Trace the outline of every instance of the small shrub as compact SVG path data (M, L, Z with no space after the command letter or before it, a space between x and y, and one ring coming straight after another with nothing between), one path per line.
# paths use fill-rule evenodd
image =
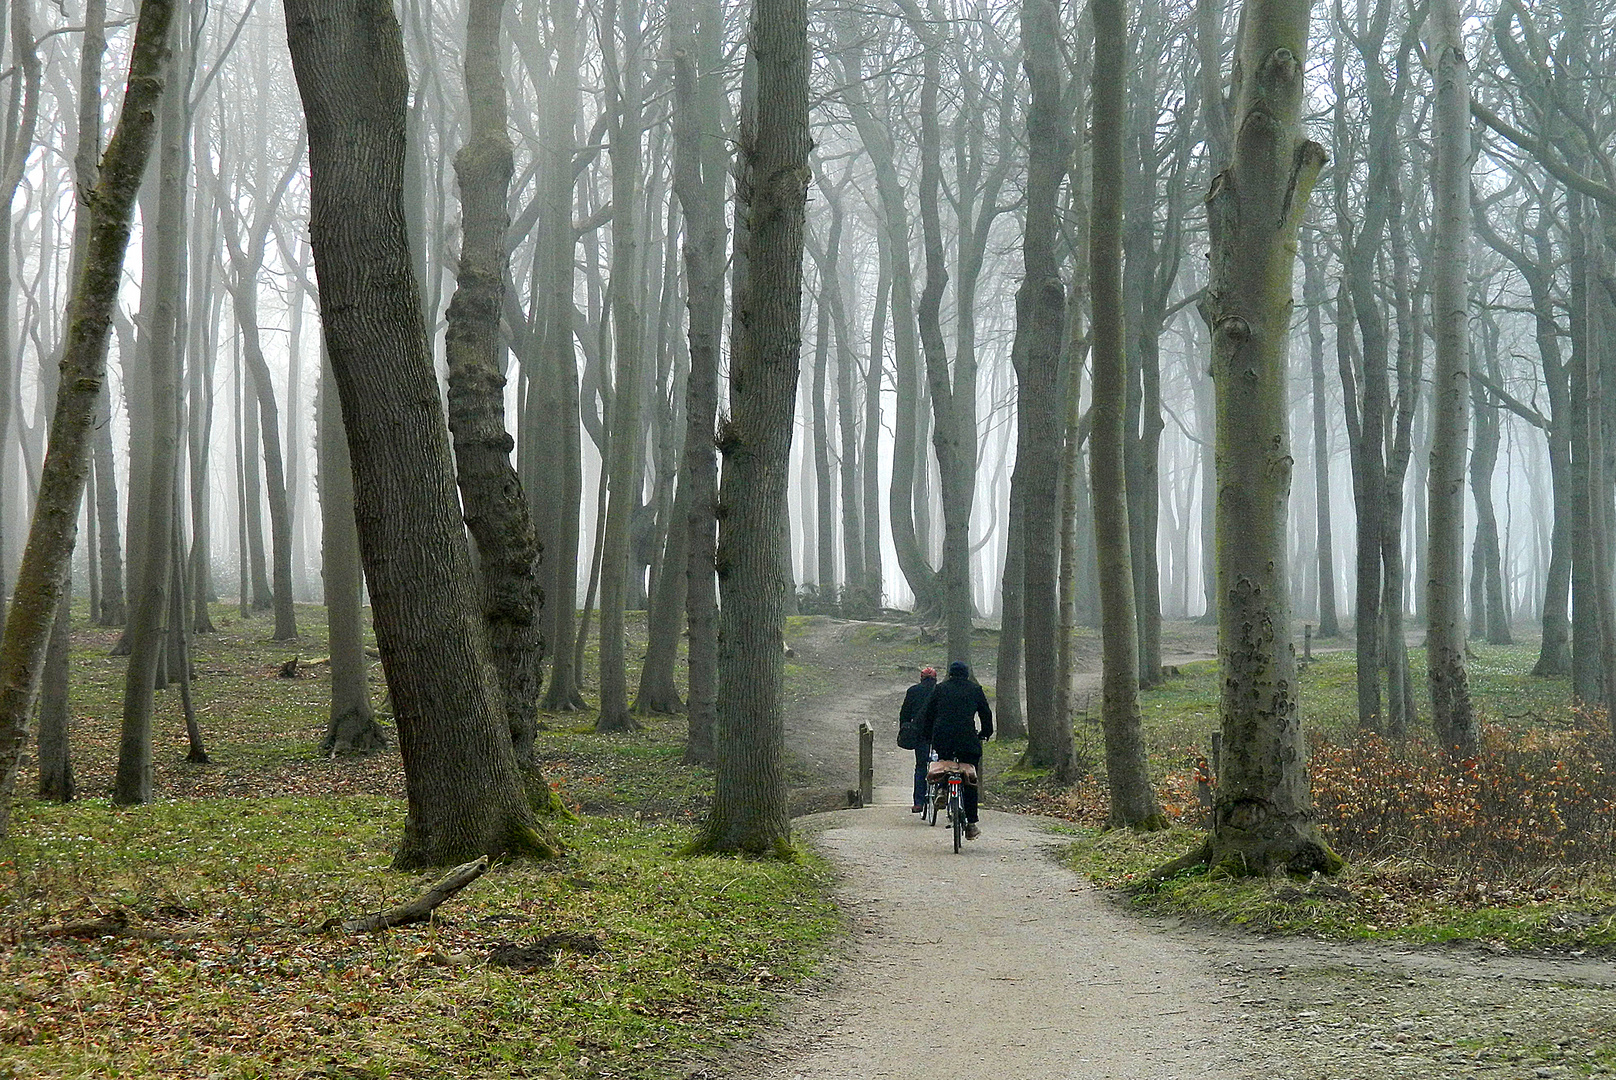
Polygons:
M1608 732L1585 729L1513 732L1497 726L1486 726L1476 756L1456 763L1440 750L1422 741L1398 744L1370 735L1346 745L1315 740L1310 763L1315 804L1332 845L1353 858L1417 853L1436 863L1502 874L1545 865L1580 866L1608 860L1616 830L1616 744Z

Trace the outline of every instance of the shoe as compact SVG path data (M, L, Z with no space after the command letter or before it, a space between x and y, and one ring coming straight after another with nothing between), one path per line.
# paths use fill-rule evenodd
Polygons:
M980 829L976 823L967 823L964 834L966 839L974 840L980 837Z
M925 808L923 804L917 803L911 807L911 812L916 814L923 813Z

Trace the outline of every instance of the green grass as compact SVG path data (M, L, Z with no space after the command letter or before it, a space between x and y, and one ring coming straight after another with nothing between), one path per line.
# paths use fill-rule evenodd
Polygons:
M67 807L19 805L15 840L0 871L4 922L17 944L0 955L0 1037L12 1075L281 1076L289 1075L595 1077L654 1077L671 1061L709 1053L771 1015L776 989L806 975L841 924L826 895L827 871L811 853L794 862L679 857L691 833L685 827L602 818L561 826L572 853L563 861L500 865L441 908L436 924L359 937L316 931L325 918L372 911L415 894L426 880L388 871L390 841L400 827L402 808L395 799L351 798L174 801L120 812L95 799ZM530 942L556 932L591 936L597 953L560 952L552 965L525 974L484 963L494 944ZM42 937L52 923L124 910L134 926L176 936L171 940Z
M780 993L814 968L843 924L829 898L828 870L810 851L786 862L682 856L711 792L711 771L682 766L685 717L640 717L644 729L632 735L596 736L593 712L544 715L538 742L550 782L583 819L557 824L569 851L562 860L499 865L443 906L433 924L356 937L316 930L331 917L353 917L415 896L431 878L388 869L403 819L402 768L395 750L362 760L329 761L317 752L329 702L329 669L316 664L291 680L278 674L286 660L326 653L322 609L299 606L300 640L272 643L267 615L244 619L222 605L213 614L218 633L196 637L194 693L213 765L187 765L176 693L159 693L155 762L157 803L121 810L104 800L115 763L125 660L105 655L119 634L80 623L75 629L72 686L74 763L83 799L65 808L19 799L11 838L0 850L0 1076L347 1077L660 1077L682 1062L711 1056L773 1015ZM524 974L486 962L497 943L531 944L549 934L592 935L598 952L558 952L552 965ZM50 928L115 912L143 936L63 937ZM631 687L637 680L644 617L630 617Z

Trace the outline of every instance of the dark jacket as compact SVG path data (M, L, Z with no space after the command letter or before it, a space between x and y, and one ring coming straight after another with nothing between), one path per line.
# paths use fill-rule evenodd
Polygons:
M930 696L937 683L935 679L922 681L910 687L907 691L899 713L898 719L900 726L912 718L917 718L920 710Z
M968 677L951 676L938 684L924 704L920 713L922 737L928 740L940 759L980 761L983 740L991 737L993 731L992 712L982 687ZM980 732L975 721L978 715L981 719Z

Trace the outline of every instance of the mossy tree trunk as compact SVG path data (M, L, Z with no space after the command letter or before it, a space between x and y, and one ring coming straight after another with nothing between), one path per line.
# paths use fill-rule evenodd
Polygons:
M498 679L512 749L529 796L537 808L548 808L552 797L534 753L544 648L541 630L540 547L526 494L510 457L515 444L504 423L504 351L500 323L509 264L507 233L509 228L508 191L513 165L502 64L501 27L504 0L471 0L467 15L465 79L470 121L467 143L456 153L454 165L460 192L463 232L455 293L448 307L445 346L448 369L448 417L464 520L476 545L483 620Z
M158 112L168 68L168 34L173 12L171 0L142 0L121 113L86 208L90 217L85 263L69 304L67 341L61 365L62 375L32 520L0 646L0 837L6 834L18 766L39 689L49 638L67 583L89 457L96 408L102 396L108 343L131 227L135 201L156 134Z
M1290 625L1286 548L1292 461L1287 426L1286 363L1292 311L1291 290L1298 226L1314 183L1326 159L1322 147L1304 138L1300 123L1309 0L1248 0L1242 23L1232 160L1214 181L1207 199L1212 245L1207 303L1213 335L1212 368L1217 390L1217 447L1219 478L1217 573L1223 750L1208 857L1214 868L1233 873L1335 871L1341 862L1320 838L1307 781Z
M789 847L789 822L784 785L783 630L787 585L781 571L793 402L799 373L804 219L809 171L809 61L806 0L754 0L747 58L755 70L756 114L743 115L738 148L737 233L746 238L744 283L735 298L737 335L731 350L731 417L718 436L723 465L717 564L721 595L719 650L718 738L714 804L695 846L697 850L782 855Z
M320 288L325 334L349 438L355 486L355 514L376 635L393 702L406 778L407 818L393 865L402 869L464 862L483 854L554 852L538 831L520 779L487 648L455 486L453 466L411 255L403 205L408 82L399 23L386 0L289 0L285 7L289 44L308 129L311 203L310 233Z
M1165 824L1150 781L1139 704L1140 685L1136 619L1137 579L1131 568L1130 515L1125 446L1129 371L1124 356L1126 340L1122 268L1124 171L1123 155L1126 25L1122 0L1096 0L1091 9L1094 22L1092 212L1090 230L1090 289L1093 305L1093 349L1094 361L1091 454L1102 620L1102 711L1111 825L1156 828Z

